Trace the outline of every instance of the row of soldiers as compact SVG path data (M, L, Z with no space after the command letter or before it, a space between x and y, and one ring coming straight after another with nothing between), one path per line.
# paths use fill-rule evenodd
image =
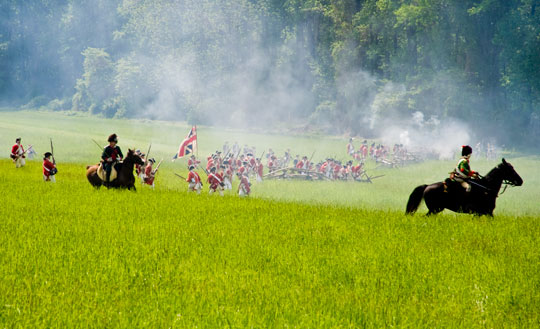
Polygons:
M391 155L392 161L401 160L408 158L409 154L406 148L403 144L395 144L391 150L389 146L381 144L372 143L368 146L367 140L363 140L360 146L356 149L353 143L354 139L350 138L348 143L346 147L348 155L354 159L359 161L364 160L370 158L378 162L385 160L388 160Z

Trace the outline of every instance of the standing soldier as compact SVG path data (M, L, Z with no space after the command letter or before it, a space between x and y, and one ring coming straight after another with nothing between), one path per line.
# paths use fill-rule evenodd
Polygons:
M191 155L190 159L188 161L188 169L191 166L195 166L193 167L197 168L200 162L196 159L195 155Z
M16 143L12 146L12 148L10 156L13 160L16 166L16 168L23 167L25 164L25 154L26 152L21 144L21 139L20 137L16 139Z
M216 173L216 167L212 167L209 173L207 178L207 182L210 184L209 189L209 193L211 196L214 192L218 191L221 196L223 196L223 188L224 184L223 181L223 177L220 173Z
M354 154L354 151L353 138L351 138L350 137L349 142L347 145L347 153L350 157L351 156Z
M52 156L52 152L47 152L44 154L43 163L43 178L45 182L49 181L55 183L55 175L57 171L56 166L53 162L50 161L50 157Z
M155 159L153 158L147 160L149 161L147 162L144 174L144 183L151 186L153 190L154 187L155 171L153 171L153 168L152 168L155 163Z
M257 158L256 161L256 178L257 182L261 182L263 181L262 176L263 178L263 173L264 167L260 158Z
M198 194L200 194L202 186L201 180L199 174L193 169L195 169L194 165L189 167L189 172L188 176L186 180L189 184L188 185L188 192L194 192L194 191Z
M251 191L250 187L251 185L249 181L247 173L242 174L238 173L237 173L239 180L240 178L240 183L238 187L238 193L240 197L249 196L249 195Z
M142 165L138 164L135 164L135 170L138 177L140 178L142 184L143 182L144 184L144 174ZM144 154L141 153L140 149L135 150L135 154L141 157L141 159L144 159Z
M232 190L232 186L233 170L230 165L228 161L227 160L223 162L225 166L223 167L224 171L224 188L227 190Z
M102 158L103 166L106 172L106 178L105 183L108 184L110 179L111 172L113 167L117 162L122 160L123 156L122 151L118 145L117 147L118 139L116 134L111 134L108 138L109 145L105 147L101 157Z
M27 156L29 160L33 160L35 155L36 155L36 151L33 149L33 145L29 145L28 149L27 150Z

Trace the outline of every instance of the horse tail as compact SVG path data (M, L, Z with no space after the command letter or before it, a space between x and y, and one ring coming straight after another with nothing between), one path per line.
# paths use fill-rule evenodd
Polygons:
M422 185L417 187L416 187L411 194L408 201L406 208L406 214L414 214L418 208L423 198L423 194L425 189L426 189L427 185Z

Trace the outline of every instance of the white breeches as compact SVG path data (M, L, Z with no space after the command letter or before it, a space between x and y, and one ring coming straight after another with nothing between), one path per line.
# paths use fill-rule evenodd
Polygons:
M199 183L189 183L188 188L188 192L192 192L194 191L198 193L196 194L200 194L201 190L201 184Z
M225 195L223 193L223 188L219 187L215 190L211 189L209 189L209 195L211 195L215 192L217 191L218 192L220 196L221 196Z
M232 188L232 184L228 177L225 177L223 183L224 181L224 188L227 190L231 190Z
M21 157L20 157L14 160L14 162L16 166L16 168L22 167L25 166L26 162L25 164L25 159Z

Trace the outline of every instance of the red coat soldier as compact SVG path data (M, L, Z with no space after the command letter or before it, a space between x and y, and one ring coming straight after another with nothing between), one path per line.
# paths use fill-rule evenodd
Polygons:
M20 137L16 139L16 143L12 146L12 148L10 156L13 160L16 166L16 168L23 167L25 164L25 154L26 152L21 144L21 139Z
M249 195L251 191L250 187L251 185L248 178L247 173L242 174L238 173L237 174L240 180L240 183L238 187L238 192L240 197L249 196Z
M223 188L224 184L223 181L223 177L220 173L216 173L216 168L212 167L208 175L207 181L209 184L209 193L210 195L217 191L218 191L221 196L223 196Z
M43 177L44 181L49 181L54 183L55 181L55 175L57 171L56 166L53 162L50 161L52 154L51 152L47 152L44 154L43 163Z
M197 194L200 194L202 186L201 180L199 174L194 170L195 168L194 166L190 166L189 169L190 170L188 176L186 180L188 183L188 192L197 192Z

